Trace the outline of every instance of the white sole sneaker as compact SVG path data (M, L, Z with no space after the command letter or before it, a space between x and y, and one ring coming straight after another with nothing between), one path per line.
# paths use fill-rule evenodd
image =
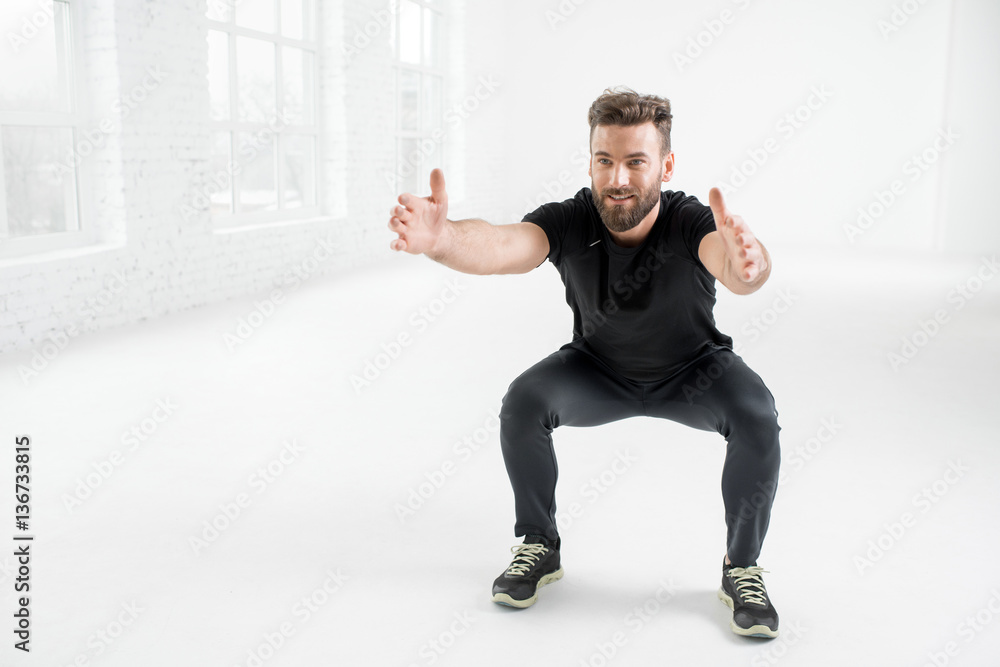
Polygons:
M732 619L730 625L732 631L737 634L750 637L775 638L779 635L777 630L772 630L765 625L754 625L749 628L743 628L737 625ZM719 599L725 603L730 610L734 610L734 603L731 597L720 587L717 594Z
M561 566L558 570L542 577L537 584L534 595L524 600L517 600L504 593L493 594L492 601L499 604L516 608L526 608L532 606L537 600L538 596L538 592L543 586L556 581L563 577L564 571Z

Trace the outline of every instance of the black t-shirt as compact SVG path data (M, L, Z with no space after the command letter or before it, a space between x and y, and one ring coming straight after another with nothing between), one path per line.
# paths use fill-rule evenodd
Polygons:
M548 258L558 269L566 288L566 300L574 313L573 346L599 358L621 375L632 380L646 382L666 378L690 362L721 347L732 348L732 339L717 330L713 313L716 297L715 280L699 259L698 246L705 235L716 229L711 209L683 192L662 191L659 214L646 239L634 249L617 246L600 218L589 188L582 188L572 199L543 205L522 219L543 228L551 245Z

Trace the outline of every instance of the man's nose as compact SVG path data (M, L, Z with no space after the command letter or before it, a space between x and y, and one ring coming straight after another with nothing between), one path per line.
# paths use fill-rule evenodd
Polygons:
M617 165L613 170L611 180L611 186L617 188L622 188L627 187L629 183L628 172L625 165Z

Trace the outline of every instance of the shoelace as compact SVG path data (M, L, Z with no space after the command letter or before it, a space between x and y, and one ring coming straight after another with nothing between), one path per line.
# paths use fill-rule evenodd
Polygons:
M506 572L506 574L514 576L522 576L527 573L528 569L537 563L538 559L547 552L547 547L542 544L520 544L511 548L512 553L516 555Z
M728 571L728 575L734 579L737 591L741 596L745 602L756 604L762 606L767 606L766 593L761 575L767 572L758 566L753 566L746 568L736 567L732 568Z

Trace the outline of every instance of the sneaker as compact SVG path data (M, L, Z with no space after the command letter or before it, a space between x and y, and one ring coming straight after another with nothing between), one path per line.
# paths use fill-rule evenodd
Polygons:
M733 611L733 618L730 625L733 632L745 636L773 638L778 636L778 615L768 597L762 577L765 570L755 565L746 568L727 566L724 560L722 584L717 596Z
M559 580L563 575L559 553L560 539L553 544L543 537L527 536L523 544L514 546L511 550L515 556L510 566L495 580L492 590L492 600L496 603L517 608L527 608L536 602L538 589L547 584Z

